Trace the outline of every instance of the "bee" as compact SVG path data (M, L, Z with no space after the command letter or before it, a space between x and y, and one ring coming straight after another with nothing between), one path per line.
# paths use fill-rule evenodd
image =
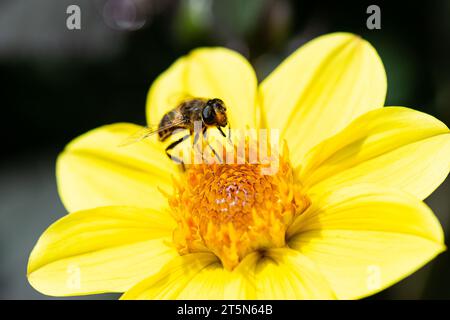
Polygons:
M156 128L147 127L138 132L130 137L120 145L125 146L140 141L153 135L158 134L159 141L163 142L169 138L176 130L183 129L189 130L189 133L168 145L165 150L168 157L176 162L183 164L181 160L171 155L170 150L174 148L179 144L194 134L194 123L201 123L201 133L206 140L207 128L216 127L224 138L226 136L222 129L228 125L225 103L221 99L215 98L211 99L199 98L193 98L184 101L164 115ZM195 132L194 141L194 146L199 139L199 132ZM210 147L216 157L219 157L211 146Z

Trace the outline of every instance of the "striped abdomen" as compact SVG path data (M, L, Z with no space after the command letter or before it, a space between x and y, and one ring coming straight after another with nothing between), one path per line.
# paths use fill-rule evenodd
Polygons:
M188 128L188 122L184 121L182 116L179 111L179 107L169 112L164 115L159 124L159 129L164 128L158 132L160 142L166 140L175 130L180 129L184 129Z

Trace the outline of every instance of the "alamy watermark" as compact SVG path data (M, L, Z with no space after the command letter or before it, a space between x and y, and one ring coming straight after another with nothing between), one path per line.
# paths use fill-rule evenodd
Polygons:
M377 290L381 288L382 279L381 270L380 266L376 265L368 265L366 270L367 274L367 281L366 285L368 290Z
M134 17L133 21L122 21L117 17L114 18L119 20L113 23L108 20L112 19L110 10L111 11L119 4L114 2L108 1L105 5L103 14L106 23L110 26L114 28L134 30L134 29L138 29L144 25L146 21L135 21L137 18L137 10L135 2L130 1L122 3L122 5L126 5L130 14ZM66 20L66 26L68 30L81 30L81 10L79 6L72 4L67 7L66 12L68 16ZM366 20L366 27L370 30L381 30L381 8L377 5L374 4L367 7L366 12L369 15Z
M66 273L67 273L66 284L67 288L71 289L76 290L81 288L81 271L80 267L76 264L70 264L67 266Z
M81 30L81 10L79 6L77 5L69 5L66 10L66 12L68 16L66 20L66 26L68 30Z
M377 5L371 5L367 7L366 13L371 15L367 18L366 23L366 25L369 30L372 30L377 29L377 30L381 29L381 10L379 6Z
M268 175L275 174L278 170L279 166L280 146L280 134L278 129L229 129L225 137L220 135L212 135L211 133L214 128L210 128L207 132L202 121L195 121L192 134L185 136L185 140L179 146L186 146L188 143L191 147L187 149L182 147L178 147L170 150L169 156L174 160L185 165L194 164L251 164L260 165L261 170L261 174ZM179 133L175 131L174 134Z

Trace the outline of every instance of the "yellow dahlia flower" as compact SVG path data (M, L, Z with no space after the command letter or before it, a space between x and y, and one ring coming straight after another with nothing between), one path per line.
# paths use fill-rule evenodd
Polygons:
M124 292L124 299L329 299L353 299L371 295L404 278L445 250L442 228L433 213L422 201L442 183L448 174L450 161L450 136L448 127L432 116L403 107L383 107L386 94L386 76L381 60L369 43L352 34L336 33L319 37L297 50L258 86L253 68L240 54L224 48L200 48L179 59L154 82L148 95L147 112L148 123L157 123L164 113L173 108L173 96L182 92L192 96L219 98L226 102L229 121L234 128L278 128L289 150L282 153L277 174L262 176L257 166L220 164L191 166L184 173L165 156L163 144L154 137L123 148L117 146L140 127L125 123L104 126L87 133L71 142L57 160L57 175L59 192L69 214L50 226L39 239L29 258L28 279L33 287L44 294L56 296L82 295L109 292Z

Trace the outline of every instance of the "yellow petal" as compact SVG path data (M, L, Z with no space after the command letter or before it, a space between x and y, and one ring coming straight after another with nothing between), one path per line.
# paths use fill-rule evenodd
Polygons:
M167 206L167 199L159 190L171 191L171 175L176 172L174 163L165 155L163 146L154 137L126 146L119 146L143 127L131 124L120 123L101 127L91 131L79 137L70 143L58 158L57 167L57 175L59 194L68 211L75 211L102 206L119 205L155 208L162 208Z
M246 59L236 52L225 48L200 48L191 52L186 56L179 59L155 80L149 92L147 100L147 119L150 124L157 124L165 113L177 106L182 100L190 97L219 98L223 100L227 107L227 114L232 128L244 128L247 124L250 128L255 128L255 105L257 82L255 74L253 69Z
M243 261L231 272L224 269L214 256L206 253L198 254L192 254L177 258L169 264L159 273L143 281L124 294L122 299L214 299L218 300L227 299L324 299L333 298L334 294L326 281L311 261L294 250L286 249L276 249L268 251L263 258L257 253L253 253L245 257Z
M399 281L412 273L445 249L442 228L430 209L423 203L409 194L394 190L381 190L377 187L366 185L359 185L312 197L312 206L296 220L289 231L289 246L299 251L312 260L327 279L339 299L361 298L377 292Z
M255 275L255 281L257 288L256 298L259 299L319 299L334 299L335 295L328 283L312 261L300 253L290 249L281 248L279 249L271 249L265 255L266 257L260 260L257 265Z
M181 300L185 299L222 300L231 300L256 299L256 283L254 277L255 268L260 258L260 254L255 252L247 255L233 271L229 271L223 268L222 264L218 262L209 265L198 272L185 286L176 298Z
M313 149L307 156L300 174L300 179L303 185L312 192L319 193L338 189L346 185L352 185L360 183L373 183L401 189L423 199L433 192L445 179L449 172L450 164L450 136L448 128L441 122L432 116L411 109L398 107L387 107L364 114L335 136L325 141Z
M175 249L169 246L174 225L172 219L167 215L148 209L140 209L128 207L104 207L89 210L76 212L64 217L49 227L40 238L30 255L27 274L30 284L37 290L48 295L57 296L78 295L109 292L123 292L143 279L159 271L164 264L178 255Z
M262 112L263 126L281 129L281 137L289 142L291 153L291 159L294 164L299 164L306 152L320 142L342 129L356 117L369 111L384 106L387 85L385 72L381 60L373 47L366 41L354 35L347 33L335 33L320 37L304 45L290 56L264 80L260 87L260 98L262 106Z
M163 299L176 299L180 293L193 278L203 269L217 264L217 258L211 253L195 253L182 256L176 257L157 274L142 281L126 292L121 298L126 300L133 299L140 300Z

